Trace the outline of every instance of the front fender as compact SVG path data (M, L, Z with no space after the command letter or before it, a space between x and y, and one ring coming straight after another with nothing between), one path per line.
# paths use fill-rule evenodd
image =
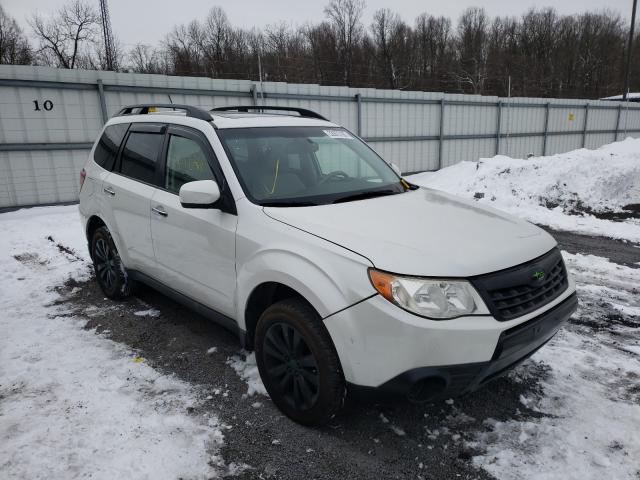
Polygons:
M327 252L314 254L308 251L304 253L276 247L258 251L239 266L237 274L238 294L238 320L241 328L246 329L244 314L249 297L256 287L267 282L274 282L282 284L296 291L310 303L322 318L326 317L375 293L367 278L367 265L362 261Z

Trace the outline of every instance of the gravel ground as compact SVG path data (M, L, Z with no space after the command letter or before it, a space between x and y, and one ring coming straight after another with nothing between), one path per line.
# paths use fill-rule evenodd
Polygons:
M227 464L247 465L251 468L239 469L238 478L245 479L308 479L439 478L482 479L493 477L472 465L470 459L476 453L463 445L474 432L486 430L485 419L524 420L541 415L525 407L519 400L521 395L528 397L539 392L539 382L546 374L544 368L534 363L522 365L520 375L510 375L496 380L484 389L454 401L418 406L399 400L392 403L351 402L340 416L321 429L312 429L299 426L281 415L269 399L260 395L246 396L247 385L227 363L228 358L242 353L236 338L230 333L148 288L140 288L136 296L119 304L105 299L94 281L83 283L70 282L64 287L66 302L76 315L87 317L86 329L94 329L137 350L153 367L204 388L210 395L202 408L215 412L230 428L225 432L225 446L221 452ZM636 267L640 251L637 246L605 239L552 231L562 248L574 253L587 253L607 257L612 261ZM217 347L216 352L206 353L211 347ZM522 375L522 369L529 369L528 375ZM143 311L148 315L135 315Z
M561 249L573 253L591 254L602 257L607 258L612 262L634 268L640 268L640 245L622 240L610 239L602 237L574 234L576 233L553 230L547 227L539 226L549 232L556 240L559 244Z

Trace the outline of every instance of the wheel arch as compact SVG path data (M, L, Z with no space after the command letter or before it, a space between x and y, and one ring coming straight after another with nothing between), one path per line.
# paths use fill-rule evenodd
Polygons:
M93 215L86 221L86 227L85 231L90 258L91 257L93 261L93 258L91 243L94 232L99 228L106 225L103 219L97 215Z
M96 215L92 215L88 220L86 224L86 237L88 241L90 241L95 231L102 226L106 226L106 224L100 216Z
M244 311L245 335L245 349L254 350L254 338L257 324L260 317L265 310L270 306L282 300L293 298L297 298L310 306L317 314L317 309L299 292L286 284L274 281L266 281L256 286L249 295L247 299Z

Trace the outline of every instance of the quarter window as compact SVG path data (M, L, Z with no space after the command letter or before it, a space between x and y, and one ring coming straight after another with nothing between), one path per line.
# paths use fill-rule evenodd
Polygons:
M107 170L112 170L118 150L128 128L129 124L117 124L106 127L98 143L94 152L94 160L98 165Z
M121 156L121 166L120 170L122 174L149 184L155 183L155 178L156 166L163 139L163 135L159 133L137 132L131 132L128 138Z
M196 141L183 137L174 135L170 135L165 173L165 188L171 192L178 194L181 186L186 183L199 180L213 180L214 176L207 160L207 156L201 147Z

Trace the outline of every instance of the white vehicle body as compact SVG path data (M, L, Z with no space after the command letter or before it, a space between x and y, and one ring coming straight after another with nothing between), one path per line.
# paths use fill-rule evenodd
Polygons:
M575 309L575 286L568 274L564 291L534 310L504 322L488 312L443 320L425 318L397 306L380 295L368 277L369 268L408 276L468 279L526 264L546 255L557 246L553 238L538 227L498 211L437 191L420 188L396 195L325 205L286 207L257 205L247 197L218 134L222 129L303 126L339 128L336 124L322 120L280 115L215 115L212 122L176 114L123 115L112 118L107 124L150 124L191 128L207 140L226 182L234 212L213 208L184 208L177 194L100 167L94 160L95 145L85 168L86 179L80 193L80 213L88 236L97 223L107 226L129 275L166 291L235 330L250 349L258 313L252 311L256 295L284 286L304 298L323 320L340 359L345 381L358 387L387 387L404 392L419 380L429 379L426 385L451 394L466 392L523 358L547 341ZM496 363L501 339L564 304L552 326L530 331L531 341L518 340L510 357ZM457 386L456 374L468 380Z

